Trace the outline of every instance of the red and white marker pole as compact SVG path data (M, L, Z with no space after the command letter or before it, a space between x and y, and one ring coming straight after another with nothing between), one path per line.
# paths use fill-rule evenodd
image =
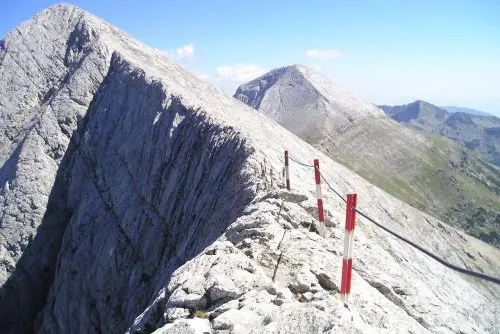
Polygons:
M288 151L285 151L285 170L286 186L287 190L290 190L289 170L289 166Z
M325 229L324 216L323 205L321 189L321 179L319 167L319 160L315 158L314 162L315 176L316 187L317 199L318 212L319 224L319 234L324 237L325 235Z
M347 197L346 220L345 226L344 249L344 253L342 267L341 294L342 301L346 304L348 303L348 298L350 294L352 273L352 252L354 237L354 232L356 213L354 209L357 203L357 194L348 194Z

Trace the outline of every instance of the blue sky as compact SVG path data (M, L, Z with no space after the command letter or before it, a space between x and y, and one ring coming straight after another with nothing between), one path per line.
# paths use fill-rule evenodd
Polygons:
M87 10L113 24L150 46L166 51L176 61L230 93L240 84L276 67L297 63L311 66L369 102L380 104L400 104L422 99L438 105L455 105L473 108L500 115L500 0L408 1L333 1L268 1L201 1L140 1L68 1ZM0 35L3 36L10 30L39 11L59 1L1 0L0 5Z

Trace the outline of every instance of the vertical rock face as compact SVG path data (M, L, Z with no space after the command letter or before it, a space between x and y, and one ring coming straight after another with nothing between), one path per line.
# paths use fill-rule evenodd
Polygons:
M56 285L59 298L54 298L45 314L57 314L57 322L41 321L42 329L68 331L63 322L69 319L83 331L100 315L94 308L105 305L114 312L106 327L97 322L96 328L121 329L146 301L137 302L151 291L142 288L145 284L153 290L155 281L167 278L170 272L218 237L242 208L250 193L246 191L249 181L242 171L244 162L249 153L242 140L231 128L214 124L203 112L184 106L179 97L172 96L159 81L145 77L144 71L129 64L116 50L123 44L128 52L136 52L133 41L91 15L71 6L57 6L43 12L8 35L1 55L2 113L2 167L0 171L1 191L1 268L2 298L0 327L15 331L28 328L45 300L56 269L64 266ZM103 285L110 294L85 294L86 287ZM61 303L72 306L59 315ZM68 251L56 258L61 246ZM102 272L102 264L110 265L108 272ZM118 257L115 262L109 260L114 254ZM207 196L213 192L221 196ZM232 205L222 205L231 200ZM73 308L85 309L86 313Z
M43 12L14 30L5 38L0 55L0 132L0 162L2 166L0 170L0 276L2 303L0 310L0 327L9 326L14 322L23 326L29 325L46 297L52 278L63 232L70 214L66 211L62 178L56 178L71 139L79 121L83 118L96 90L107 71L110 55L105 46L97 42L98 37L90 22L86 21L82 11L69 6L59 6Z
M59 271L54 283L52 292L41 319L41 330L45 332L68 332L75 328L83 332L88 329L106 332L122 332L147 305L149 296L167 279L172 271L217 239L251 199L248 176L242 173L244 163L249 154L243 142L233 130L213 124L205 114L187 108L179 100L167 98L161 84L148 81L140 71L131 67L117 55L112 61L106 80L96 94L96 98L89 111L86 129L75 152L70 159L67 171L67 202L72 218L63 238L62 248L70 251L60 254L58 262Z
M371 216L387 225L415 236L418 242L453 262L487 272L499 272L500 252L396 200L300 140L280 126L180 68L162 54L139 43L99 19L73 6L60 5L47 9L6 36L0 52L0 219L0 332L15 333L35 331L43 333L208 332L215 333L353 331L370 333L377 330L425 332L484 332L495 328L499 288L452 273L369 225L358 225L357 237L359 260L354 267L354 295L350 311L339 301L337 287L340 273L343 206L327 191L324 196L329 228L325 239L301 226L315 225L314 187L311 171L292 166L293 192L281 190L279 177L285 145L299 161L321 158L324 177L341 193L356 191Z
M68 163L67 174L67 203L71 216L61 247L70 251L59 254L58 271L49 300L53 302L47 305L41 319L41 330L48 332L58 331L69 332L75 327L84 332L90 324L96 331L111 332L122 332L147 305L148 299L178 266L191 258L217 239L250 201L249 178L242 171L249 152L243 141L232 129L214 124L206 114L185 107L179 99L168 97L161 84L149 81L141 70L135 69L119 56L114 56L105 81L99 89L88 113L84 134Z

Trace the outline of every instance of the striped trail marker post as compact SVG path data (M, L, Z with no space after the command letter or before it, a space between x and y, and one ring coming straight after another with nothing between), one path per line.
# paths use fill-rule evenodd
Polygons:
M319 167L319 160L315 158L314 162L315 176L316 187L317 201L318 210L319 228L319 233L323 238L325 235L325 229L324 216L323 205L321 189L321 179Z
M288 151L285 151L285 170L286 186L287 190L290 190L289 170L289 166Z
M352 273L352 252L354 237L354 232L356 213L353 208L357 207L356 206L357 200L357 194L347 194L346 221L345 226L344 249L344 253L342 267L341 294L341 298L345 305L347 305L350 293Z

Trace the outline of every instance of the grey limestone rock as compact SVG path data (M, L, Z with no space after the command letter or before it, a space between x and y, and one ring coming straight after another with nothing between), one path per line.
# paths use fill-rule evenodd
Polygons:
M294 191L284 191L276 171L281 170L284 147L302 161L320 157L324 175L339 192L356 191L366 212L384 224L414 237L418 242L454 263L491 273L499 273L499 251L440 222L389 195L288 132L279 125L181 68L160 52L147 47L89 13L69 5L56 5L38 14L5 36L0 53L0 296L0 332L5 333L37 332L42 333L281 333L328 332L494 332L498 326L498 287L454 273L366 223L357 226L352 302L348 311L340 300L334 285L340 278L342 222L345 208L326 190L323 200L335 224L328 225L325 238L301 226L300 220L316 220L308 208L314 206L315 193L310 169L293 169ZM395 287L418 293L400 294Z

